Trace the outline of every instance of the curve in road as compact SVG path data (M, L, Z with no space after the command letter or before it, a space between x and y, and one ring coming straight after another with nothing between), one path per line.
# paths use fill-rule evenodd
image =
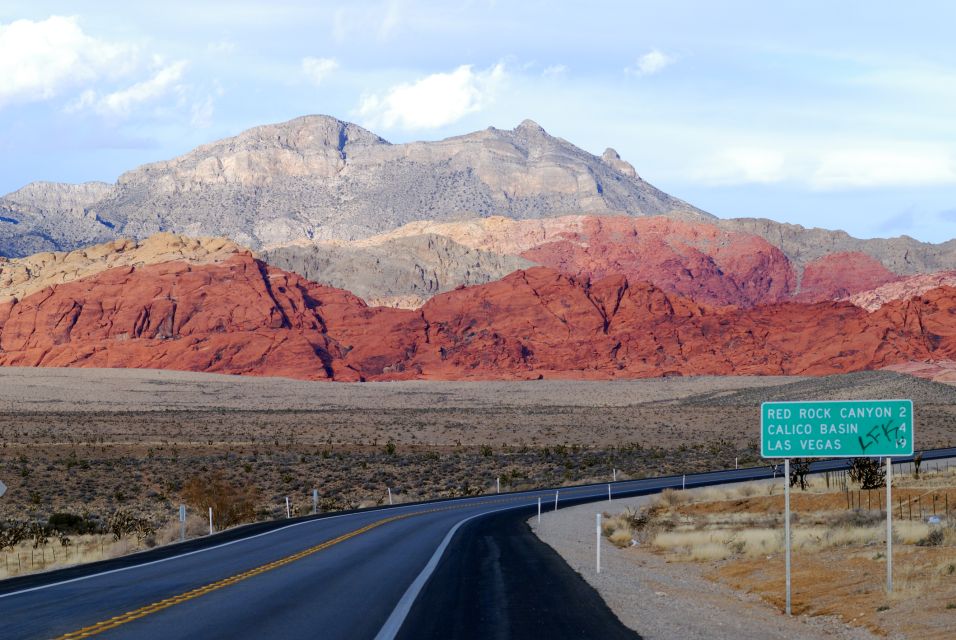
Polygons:
M591 588L528 530L523 521L536 511L539 497L547 510L553 509L555 498L563 505L608 499L608 484L600 484L413 504L252 525L189 542L118 559L0 582L0 638L83 638L95 636L140 638L247 637L401 638L442 637L637 637L624 629ZM777 473L770 466L612 483L614 497L646 494L682 486L693 487L769 478ZM844 469L846 459L814 462L813 472ZM956 448L924 453L924 460L956 456Z

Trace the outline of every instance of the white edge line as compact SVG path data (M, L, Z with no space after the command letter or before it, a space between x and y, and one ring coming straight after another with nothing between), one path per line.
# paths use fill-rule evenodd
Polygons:
M426 565L417 577L409 586L376 636L374 640L393 640L397 634L424 586L433 573L451 540L461 526L473 519L504 511L529 507L537 503L531 503L512 506L476 514L463 519L450 529Z
M335 519L418 508L432 503L415 503L417 504L401 505L375 511L341 514L294 523L288 525L250 536L243 537L224 543L162 558L148 562L140 563L65 580L11 592L0 595L0 600L11 597L104 576L159 564L198 554L212 551L265 536L274 534L294 527L325 522ZM476 506L480 506L480 497L469 497L448 501L452 502L478 500ZM535 494L545 490L533 490ZM71 565L70 568L83 565Z
M270 535L295 527L306 525L326 522L334 519L419 508L433 504L425 502L391 507L374 511L340 514L295 523L250 536L243 537L220 544L174 555L159 559L77 577L69 579L11 592L0 595L0 599L51 588L104 576L159 564L198 554L212 551L265 536ZM475 506L481 506L480 502L482 497L469 497L449 500L445 502L462 502L476 500ZM546 493L550 496L553 491L543 490L532 490L512 495ZM579 487L569 487L569 490L591 488L589 485ZM80 564L67 567L72 568L84 565Z
M220 544L151 561L82 576L75 578L29 588L0 595L0 599L55 587L108 575L127 571L163 563L198 554L208 552L276 533L299 526L324 522L335 519L359 515L355 513L341 514L295 523L250 536L240 538ZM365 512L360 515L372 514L376 512Z

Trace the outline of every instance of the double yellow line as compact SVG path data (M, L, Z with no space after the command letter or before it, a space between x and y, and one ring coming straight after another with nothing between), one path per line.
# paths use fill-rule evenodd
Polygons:
M436 508L388 517L374 522L330 540L285 557L232 576L156 602L66 634L60 636L55 640L76 640L93 636L187 601L191 600L302 559L386 524L418 515L442 511L472 507L477 505L464 505ZM482 504L517 501L523 498L489 500Z

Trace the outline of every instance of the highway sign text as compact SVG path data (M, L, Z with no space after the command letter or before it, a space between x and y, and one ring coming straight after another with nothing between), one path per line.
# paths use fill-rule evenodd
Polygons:
M902 456L913 455L913 409L911 400L867 400L863 401L823 401L767 402L761 405L761 455L765 458Z

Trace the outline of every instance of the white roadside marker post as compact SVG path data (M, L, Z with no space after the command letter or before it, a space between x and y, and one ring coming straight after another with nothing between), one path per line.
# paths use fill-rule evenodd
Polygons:
M790 459L786 457L785 462L784 478L785 492L785 544L786 550L785 554L786 576L786 615L792 615L791 606L791 550L790 511Z
M391 506L393 505L393 501L392 494L390 487L387 488L389 505Z
M682 478L682 491L686 489L686 473Z
M892 458L886 457L886 524L887 528L886 533L887 555L886 553L887 571L887 592L892 594L893 588L893 562L892 539Z
M318 502L318 489L313 489L312 496L312 500L313 506L312 511L313 515L317 514Z
M601 522L602 516L599 512L596 516L596 573L600 574L601 566Z
M608 484L608 498L609 502L612 501L611 484Z
M213 510L211 506L210 506L208 510L209 522L209 535L212 535L214 533L213 524Z
M612 481L616 482L616 479L617 471L615 467L612 471Z
M558 501L559 491L557 490L556 489L554 507L554 511L557 511L558 507Z
M180 535L180 540L183 541L185 540L186 519L186 506L182 503L179 508Z
M286 496L285 499L286 510L287 514L287 518L291 518L290 500L288 496Z
M538 511L537 514L537 521L540 525L541 520L542 500L540 496L539 495L537 502Z
M500 477L499 477L497 478L496 479L496 493L500 494Z
M739 469L738 462L738 457L735 457L735 470Z

